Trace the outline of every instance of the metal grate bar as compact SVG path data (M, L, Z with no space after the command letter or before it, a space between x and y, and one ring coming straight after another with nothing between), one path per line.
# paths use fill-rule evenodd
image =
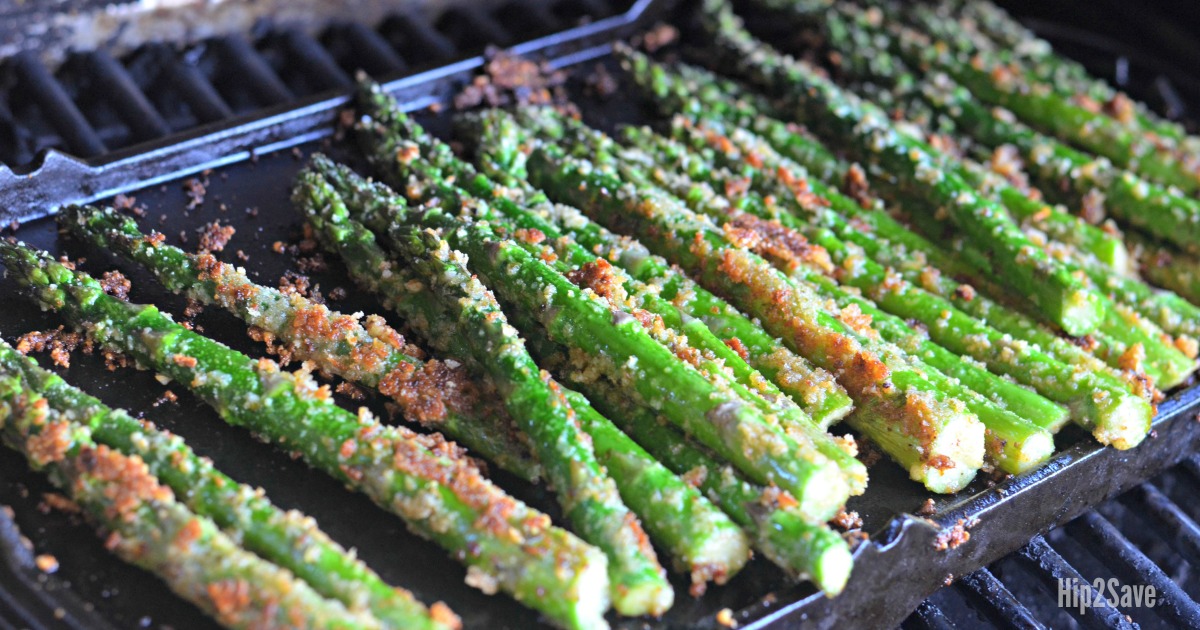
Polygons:
M419 59L423 62L439 62L451 59L458 55L458 50L454 43L440 33L422 16L416 13L411 13L397 16L386 21L384 27L387 37L402 56L410 60Z
M203 122L211 122L231 117L234 112L200 70L186 60L171 54L167 59L164 76L182 96L195 116Z
M32 145L30 135L26 129L18 123L17 119L9 108L7 95L0 95L0 147L7 147L0 150L0 163L22 163L28 160L30 149Z
M1068 526L1074 535L1125 584L1151 584L1156 590L1158 603L1154 609L1184 627L1200 627L1200 609L1192 599L1151 560L1126 539L1112 523L1093 511L1085 514Z
M26 51L12 57L13 67L19 82L18 89L27 94L37 103L43 116L50 122L73 154L82 157L90 157L104 153L107 149L99 136L60 84L32 52Z
M985 567L960 579L957 584L971 599L989 608L1010 627L1026 630L1044 630L1045 626L1039 622L1030 610L1019 601L999 579Z
M353 85L353 81L321 44L300 30L294 29L284 33L282 38L285 49L293 57L289 61L300 68L303 73L314 81L320 89L348 88Z
M437 21L435 26L455 43L462 52L477 52L487 45L506 47L512 43L512 36L503 26L481 11L453 8L446 11Z
M956 630L956 627L944 612L935 604L928 600L920 604L916 610L908 619L906 625L910 625L915 628L919 628L923 630Z
M262 105L273 105L291 100L293 96L289 89L261 55L245 40L237 36L228 36L217 41L225 67L224 74L241 85L247 87Z
M1144 483L1122 497L1125 502L1138 512L1150 514L1161 522L1170 533L1164 531L1161 537L1169 542L1174 549L1190 563L1200 567L1200 527L1184 511L1156 486L1151 483Z
M405 62L380 34L355 21L338 27L353 52L355 63L370 74L379 75L405 70L408 66Z
M1059 584L1069 582L1077 585L1081 597L1092 603L1085 613L1076 617L1081 626L1088 628L1116 628L1124 630L1131 630L1137 627L1105 598L1097 596L1089 581L1085 578L1055 550L1048 543L1043 536L1037 536L1025 547L1017 553L1052 590L1057 591Z
M90 72L90 85L96 97L108 100L117 114L133 134L134 138L141 141L149 140L167 135L170 131L169 127L123 67L109 54L103 50L97 50L87 54L84 67Z

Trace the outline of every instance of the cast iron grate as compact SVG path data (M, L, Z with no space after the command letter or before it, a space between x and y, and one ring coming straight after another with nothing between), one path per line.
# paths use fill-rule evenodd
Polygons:
M57 68L49 68L30 50L0 62L0 164L16 169L31 166L45 150L56 149L81 158L93 158L232 117L290 103L307 96L348 87L359 68L379 77L424 68L481 53L486 45L506 46L628 10L631 0L563 0L553 3L517 0L495 7L458 2L432 21L413 10L384 19L375 29L356 23L334 23L315 36L295 27L265 30L248 36L232 35L209 39L183 48L156 42L146 44L119 59L102 50L73 53Z

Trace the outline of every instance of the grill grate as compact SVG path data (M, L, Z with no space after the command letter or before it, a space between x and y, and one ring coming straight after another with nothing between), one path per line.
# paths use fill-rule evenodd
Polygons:
M94 158L206 124L288 103L315 94L348 88L357 69L379 76L423 68L480 53L486 45L507 46L580 23L622 13L633 4L628 0L564 0L549 6L534 0L515 0L491 12L470 3L459 3L432 21L413 11L384 19L374 30L360 24L332 24L316 38L296 27L266 31L253 38L231 35L210 39L180 50L162 43L149 43L118 60L103 50L71 55L54 73L31 51L18 53L0 65L0 107L0 166L30 170L43 152L55 148L81 158Z
M1038 536L1018 552L959 580L924 602L901 626L907 629L941 629L986 626L1024 628L1140 628L1200 627L1200 607L1193 598L1200 596L1200 524L1200 508L1193 489L1200 478L1200 457L1194 456L1178 466L1044 536ZM1108 582L1115 578L1123 586L1154 586L1156 597L1155 607L1121 606L1122 602L1110 601L1113 592ZM1080 598L1093 604L1084 612L1060 603L1060 590L1063 585L1076 585ZM1105 592L1097 601L1095 580L1105 580Z

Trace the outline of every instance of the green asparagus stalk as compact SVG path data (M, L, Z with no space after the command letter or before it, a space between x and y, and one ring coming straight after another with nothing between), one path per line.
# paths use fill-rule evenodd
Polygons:
M380 622L364 610L351 611L335 600L325 599L291 573L243 549L209 519L189 511L148 469L140 457L126 455L104 444L96 444L88 428L70 420L6 363L0 377L0 429L5 444L24 455L33 469L47 473L53 483L78 504L89 518L107 533L106 547L119 557L160 576L171 589L228 628L256 628L268 625L322 628L380 628ZM5 354L16 352L5 344Z
M604 304L581 294L571 282L512 242L492 235L486 223L462 223L453 217L466 206L475 207L486 202L466 197L448 185L428 182L436 193L417 217L407 218L398 202L387 206L384 213L363 217L369 228L380 230L408 221L429 225L447 225L446 237L471 258L473 270L516 310L534 313L550 338L579 350L578 359L614 382L630 385L641 403L663 411L664 415L760 481L773 483L793 493L816 522L832 517L848 497L849 487L838 467L807 444L802 446L764 418L760 411L727 389L723 389L654 340L633 316L615 316Z
M667 110L689 110L697 107L687 104L685 94L692 93L702 96L706 105L736 120L746 120L788 156L800 161L814 173L838 173L846 171L832 154L783 123L756 114L743 104L729 103L718 89L697 71L691 71L694 81L685 81L642 56L625 51L624 61L638 83L653 94ZM998 296L1008 293L979 275L992 269L988 257L980 254L978 271L960 260L943 254L923 238L912 233L876 207L863 207L853 202L838 202L818 180L809 179L800 181L825 197L833 199L838 212L853 217L898 245L921 254L932 267L952 276L969 277L977 287L986 288L986 293ZM1157 381L1168 384L1189 371L1181 356L1164 347L1146 321L1131 321L1117 312L1106 312L1099 329L1093 333L1101 349L1113 349L1104 358L1117 368L1126 349L1138 343L1150 349L1155 358L1144 367ZM984 319L1007 334L1039 344L1065 362L1086 367L1093 362L1087 354L1018 314L982 299L965 300L956 295L958 285L941 282L941 295L953 300L958 308ZM1088 273L1104 279L1103 284L1127 284L1101 265L1089 265ZM1144 303L1133 302L1147 315L1166 315L1166 310L1151 307L1147 297ZM923 267L896 263L893 267L924 276ZM1148 391L1143 379L1131 374L1135 391ZM1163 324L1175 327L1188 320L1171 315ZM1074 275L1083 274L1073 261L1062 261ZM937 222L918 214L914 217L937 227ZM888 253L890 248L876 248L877 252ZM1138 291L1138 286L1130 286L1128 291ZM1191 307L1184 301L1184 312ZM1170 299L1155 295L1155 300Z
M1200 304L1200 258L1177 250L1154 240L1132 232L1130 237L1141 274L1151 283L1167 289L1188 300L1193 304Z
M147 267L169 289L206 304L217 304L285 347L292 357L313 362L322 370L379 391L398 403L405 416L430 428L439 429L507 471L534 482L541 470L504 412L474 390L464 374L440 361L423 362L404 353L404 339L377 315L362 318L335 312L302 296L254 283L243 271L206 253L192 255L140 231L135 222L112 211L88 207L71 207L60 214L60 221L68 230L106 250L114 251Z
M745 541L734 534L727 519L644 452L637 445L591 408L586 399L564 390L577 419L592 439L596 455L615 480L623 499L642 519L654 540L660 543L692 574L694 590L703 589L705 579L720 582L735 574L747 558ZM407 268L392 267L370 231L350 218L343 201L315 171L303 173L301 186L308 201L302 204L320 240L345 260L352 277L372 290L381 293L386 305L400 313L409 321L449 321L451 317L442 306ZM456 349L453 341L464 338L449 329L430 337L431 345L470 358L469 348ZM363 188L367 194L356 201L384 200L389 191L383 190L378 194Z
M840 177L846 170L831 153L787 124L759 115L756 111L727 98L730 90L709 81L715 77L697 71L689 78L668 71L645 56L628 49L618 51L626 68L638 86L647 91L667 116L682 111L708 111L740 124L746 124L770 140L771 144L802 164L813 177L792 182L802 191L808 188L832 202L831 210L812 216L828 227L836 227L842 220L839 215L844 215L857 224L858 230L847 232L869 231L874 237L886 239L887 247L873 247L874 239L857 236L852 241L872 252L873 256L892 254L889 264L914 278L928 268L938 270L940 281L932 286L943 289L942 296L953 298L961 286L946 277L971 272L970 267L944 255L923 237L906 228L881 209L877 198L866 204L849 199L820 181ZM971 313L1019 339L1026 339L1054 352L1055 357L1070 363L1096 369L1096 359L1024 316L1003 308L993 309L993 303L984 298L956 303L958 307ZM986 313L979 312L977 307L987 305ZM917 258L904 263L909 253ZM689 100L689 95L695 95L702 100ZM1006 317L995 317L993 310Z
M830 596L838 594L844 587L852 565L848 544L825 525L810 524L805 516L797 510L794 497L775 486L761 486L748 481L731 466L716 459L706 450L660 419L653 411L631 403L618 386L570 368L569 352L545 338L530 338L529 347L542 364L558 368L565 379L583 392L611 417L618 418L621 428L646 446L653 455L713 500L751 536L757 549L791 576L800 579L811 579Z
M388 242L415 274L436 295L472 349L475 360L484 366L513 418L529 436L570 523L580 536L604 550L609 559L610 588L614 606L620 614L661 616L673 604L674 594L637 517L622 502L615 484L598 461L590 442L558 383L536 364L490 291L467 270L466 259L436 233L397 223L389 233Z
M754 324L663 264L654 278L666 277L674 283L661 298L655 295L660 287L645 288L644 278L631 278L625 285L627 294L640 297L642 307L663 318L666 326L680 330L686 327L690 342L705 352L720 353L715 335L732 341L746 349L746 361L725 355L726 362L740 382L773 397L778 395L768 386L774 384L788 394L818 423L829 424L848 414L853 403L828 373L812 367L780 347ZM520 185L504 173L493 171L485 177L454 155L445 144L430 135L401 111L393 99L382 92L375 83L361 85L358 105L376 124L370 127L363 125L360 141L368 155L393 184L402 187L405 167L396 161L401 139L416 144L428 162L450 176L476 196L496 200L495 209L520 229L537 230L558 249L558 254L580 266L594 259L592 248L581 247L571 239L563 239L560 231L539 216L536 200L525 200L524 207L500 199ZM689 303L669 304L670 295L694 293L703 304L689 309ZM691 325L687 316L703 322L713 334L709 335ZM765 382L753 374L755 369L771 380ZM498 136L487 141L504 141Z
M341 602L350 611L368 611L390 627L405 628L458 627L458 618L442 603L435 604L431 613L407 591L387 585L364 564L334 542L310 519L297 512L284 512L251 487L238 483L215 468L210 460L196 455L180 437L158 429L148 422L136 420L122 410L110 408L97 399L77 389L0 340L0 376L21 378L24 388L45 398L51 408L65 419L86 428L95 442L142 459L149 473L174 492L175 496L197 515L210 519L226 533L234 535L246 549L292 572L321 595Z
M1081 375L1071 366L1043 353L1038 346L1015 340L958 310L950 301L915 285L894 277L895 272L885 268L848 247L828 230L812 226L801 226L794 216L818 212L828 201L810 195L789 196L786 188L776 181L776 186L764 186L759 190L791 211L770 210L770 204L746 194L744 209L754 211L757 200L757 213L800 230L828 249L839 269L839 280L877 298L880 306L901 317L924 322L931 339L958 354L974 357L996 372L1006 374L1048 397L1071 407L1073 417L1084 426L1093 430L1099 440L1127 448L1139 442L1148 430L1152 410L1147 403L1120 384L1113 384L1087 373ZM724 164L762 163L766 180L791 167L762 142L745 133L727 137L709 128L707 138L697 138L725 151ZM713 180L720 189L737 192L737 180L726 174ZM987 381L971 377L967 382L987 394ZM1025 417L1041 423L1033 408L1017 407ZM1054 413L1047 418L1050 427L1056 424L1061 416ZM1105 401L1097 401L1095 394L1098 390L1107 392ZM802 179L804 172L792 176L793 181ZM745 155L754 155L754 160L746 160ZM916 306L926 301L929 308Z
M763 388L772 394L776 391L757 373L738 381L752 386L751 391L742 393L742 398L754 401L771 420L772 415L794 439L813 443L818 451L838 464L846 475L853 494L860 494L865 488L867 477L866 467L823 433L824 427L813 426L813 420L804 414L791 413L797 409L793 406L780 406L773 409L763 407L757 400L763 398L755 393ZM715 344L701 345L692 342L697 338L703 339L709 328L698 320L683 320L672 303L658 296L656 290L647 288L647 292L663 306L653 312L665 312L687 337L687 344L701 351L718 357L727 367L741 362L741 357L718 340ZM499 146L520 132L512 116L494 109L477 120L481 146ZM547 108L535 112L531 109L524 114L543 123L554 125L558 122ZM575 243L582 263L596 265L594 255ZM508 204L494 195L489 195L502 207ZM538 219L545 226L547 221ZM690 353L685 347L681 352Z
M1019 69L1030 83L1039 84L1055 91L1061 96L1104 114L1126 127L1177 141L1184 145L1196 146L1197 140L1180 124L1158 115L1145 105L1090 74L1080 63L1055 52L1049 42L1038 37L992 2L970 2L948 9L940 8L936 11L919 7L912 13L918 26L931 32L945 34L949 31L969 34L968 38L954 38L964 43L959 49L966 55L984 51L997 56L1009 65Z
M1105 206L1113 216L1145 231L1186 248L1193 248L1200 239L1200 201L1116 167L1108 159L1096 158L1036 131L1018 121L1006 110L989 108L975 99L971 93L944 74L937 73L920 80L923 96L941 112L951 117L962 130L984 144L993 147L1010 144L1021 151L1027 163L1047 191L1072 191L1070 201L1080 204L1083 197L1095 190L1105 194ZM891 49L913 64L928 60L930 50L942 44L914 31L893 28L889 31L879 28L872 29L878 38L886 38ZM845 28L872 28L868 21L846 8L846 20L860 19ZM1035 214L1042 204L1026 204ZM832 13L829 20L841 20L841 16ZM844 49L847 54L864 52ZM895 81L895 75L886 78Z
M710 289L718 288L803 356L836 372L860 408L849 420L896 458L913 477L938 492L965 485L982 459L982 427L974 416L964 412L960 402L945 397L909 367L899 351L875 343L870 332L856 336L808 287L795 284L756 255L728 245L720 231L665 196L633 187L568 157L554 145L533 146L528 162L530 181L560 199L586 210L593 218L606 221L615 230L632 232L653 248L696 275ZM916 412L938 430L919 439L904 429L913 425L903 418Z
M924 143L900 133L879 108L845 92L803 63L782 55L750 36L726 4L719 0L706 0L703 20L724 63L762 87L786 97L818 133L850 142L854 153L878 168L889 170L897 179L897 185L918 190L947 212L953 222L989 253L992 263L1006 275L1019 293L1028 297L1044 316L1074 336L1092 332L1104 314L1097 294L1031 243L1000 206L976 192L958 173L937 168L941 154Z
M1094 111L1062 95L1049 86L1029 82L1019 71L1015 72L1001 59L982 49L969 57L935 45L925 37L909 30L900 44L905 47L921 47L921 61L947 73L982 100L1011 110L1016 116L1033 126L1093 153L1104 156L1149 180L1177 187L1189 195L1200 189L1200 156L1177 143L1154 137L1149 137L1138 128L1128 126L1102 113Z
M556 622L567 627L604 627L603 612L608 606L605 555L566 532L550 525L548 518L502 492L485 479L458 448L435 435L421 436L401 427L386 427L364 410L356 415L333 404L326 387L317 388L306 375L283 372L269 359L254 360L180 326L152 306L130 304L106 294L97 281L21 244L1 243L0 256L9 272L42 307L58 311L72 323L86 329L99 344L132 356L139 363L183 384L216 409L228 423L246 428L298 454L309 463L403 517L412 531L435 541L469 566L468 579L487 591L503 589Z

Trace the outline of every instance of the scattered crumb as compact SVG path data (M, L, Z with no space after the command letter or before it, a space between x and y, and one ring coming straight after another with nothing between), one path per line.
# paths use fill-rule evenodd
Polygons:
M188 198L186 209L191 210L201 205L204 201L207 190L208 180L206 176L203 179L199 178L189 178L183 182L183 188Z
M855 511L847 512L844 508L830 521L832 525L846 531L853 530L862 528L863 522L859 514Z
M858 441L859 449L858 459L868 468L872 467L882 459L883 455L877 446L870 440L864 437L860 437Z
M296 259L296 266L299 271L306 274L311 273L320 273L327 270L328 264L322 253L318 252L310 256L304 256Z
M53 555L47 554L41 554L35 557L35 564L40 571L49 574L55 573L59 569L59 564L57 560Z
M291 270L287 270L279 280L279 290L286 294L296 294L302 296L307 296L311 285L310 278L306 275Z
M920 507L915 513L921 516L929 516L936 513L936 507L933 498L927 498L925 502Z
M51 492L43 493L43 504L50 510L55 510L70 514L76 514L82 511L81 507L71 499L62 494Z
M955 578L952 573L948 573L943 581L943 586L949 586L953 584Z
M949 549L954 549L970 540L970 534L967 530L968 526L967 522L963 519L958 519L957 523L952 527L939 533L935 539L934 544L935 549L939 551L945 551Z
M338 384L334 391L356 401L360 401L366 398L365 392L359 387L349 382L344 382Z
M170 389L164 391L163 395L158 398L152 405L154 407L158 407L164 404L171 403L176 403L178 399L177 395Z
M247 262L250 260L250 256L246 254L243 250L239 249L236 252L237 259L243 262Z
M293 158L299 161L304 159L304 154L302 150L298 147L293 147L291 151Z
M100 282L102 289L108 294L123 300L127 299L131 286L131 282L118 271L112 270L103 273Z
M679 36L679 32L677 28L672 25L660 22L643 34L634 40L634 45L639 47L650 53L654 53L660 49L678 40Z
M107 349L103 349L102 354L105 364L105 368L109 371L115 371L120 368L124 368L130 366L130 361L128 357L122 354Z
M83 343L85 352L90 352L92 348L90 340L86 340L82 334L65 330L64 326L60 325L57 329L46 331L34 331L21 336L17 341L16 349L23 354L48 351L54 364L64 368L70 367L70 354Z
M728 628L734 628L738 627L738 622L734 619L732 610L728 608L724 608L717 613L716 618L717 623Z
M565 105L569 102L563 87L566 80L566 73L553 70L543 63L539 63L495 49L491 48L484 53L488 58L483 74L476 76L453 100L455 108L461 110L483 105L493 107L512 104L560 104Z
M198 251L203 252L221 252L225 247L233 236L236 230L232 225L228 225L222 226L217 220L197 229L199 236Z
M342 287L335 287L329 291L328 299L332 301L342 301L348 297L348 293L346 289Z
M275 241L271 247L272 251L278 254L283 254L286 252L286 248L285 244L281 241Z

